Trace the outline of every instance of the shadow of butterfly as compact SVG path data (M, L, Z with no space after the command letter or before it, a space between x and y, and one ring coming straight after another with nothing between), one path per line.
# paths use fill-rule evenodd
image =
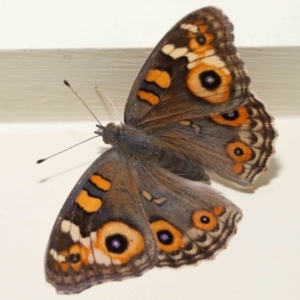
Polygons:
M211 258L221 249L225 248L231 236L235 234L242 213L239 208L200 181L210 181L206 170L214 172L223 178L243 186L251 186L256 177L267 169L269 159L274 151L273 144L276 135L271 118L260 101L249 90L250 80L233 44L233 27L228 18L217 8L208 7L196 11L183 18L161 40L143 66L134 83L126 104L123 124L117 125L110 122L106 127L98 125L97 134L113 147L100 156L86 171L73 189L59 214L52 231L46 253L45 266L47 280L61 293L77 293L95 284L138 276L156 266L178 267Z

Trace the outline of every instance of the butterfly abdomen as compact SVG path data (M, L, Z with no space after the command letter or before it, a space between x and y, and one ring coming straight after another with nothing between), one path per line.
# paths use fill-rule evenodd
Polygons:
M159 137L128 125L116 125L110 122L103 131L103 138L106 143L109 142L122 155L128 156L135 160L149 163L153 165L161 167L173 173L185 178L193 180L200 180L209 181L209 178L202 167L183 153L178 151L178 144L172 148L170 144L164 143Z

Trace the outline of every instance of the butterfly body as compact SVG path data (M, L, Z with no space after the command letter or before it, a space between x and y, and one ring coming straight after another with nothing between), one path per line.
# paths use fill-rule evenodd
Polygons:
M155 266L178 267L214 257L218 251L224 248L237 229L237 223L242 217L241 209L200 181L209 181L208 171L214 172L228 180L244 186L251 186L258 175L267 169L269 159L273 152L273 141L276 135L271 118L260 101L251 92L249 86L250 80L233 44L233 26L220 10L209 7L194 12L181 20L160 42L145 63L134 84L125 108L124 124L109 123L106 127L99 125L96 132L112 148L100 156L85 172L68 197L55 223L46 252L45 268L47 280L53 284L59 293L77 293L95 284L138 276Z
M164 168L171 172L192 180L201 180L208 181L209 177L196 161L192 161L186 154L181 152L176 144L179 140L172 143L163 142L156 132L149 134L144 130L140 130L127 124L115 125L114 123L110 123L96 133L103 137L104 142L112 145L121 156L121 152L129 158L133 158L140 161L146 161L152 165Z

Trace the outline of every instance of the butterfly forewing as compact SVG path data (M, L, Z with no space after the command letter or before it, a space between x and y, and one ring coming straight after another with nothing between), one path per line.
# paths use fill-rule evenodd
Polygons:
M140 275L146 270L153 267L157 261L156 246L153 234L149 226L140 201L137 177L132 162L119 155L113 148L97 159L85 173L69 196L54 226L47 249L45 266L47 280L53 284L59 293L77 293L93 285L110 280L117 280Z
M243 63L236 54L236 49L233 44L233 26L225 15L216 8L208 7L194 12L182 19L169 31L152 52L138 76L129 95L125 111L125 123L145 128L158 127L187 118L199 117L228 110L243 103L246 99L248 94L249 79L243 67Z

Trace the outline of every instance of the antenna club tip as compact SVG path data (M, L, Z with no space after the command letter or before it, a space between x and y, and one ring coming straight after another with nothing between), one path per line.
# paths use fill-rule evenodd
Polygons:
M70 87L70 85L68 81L66 80L63 81L66 86Z
M45 161L45 159L39 159L39 161L38 159L36 163L39 164Z

